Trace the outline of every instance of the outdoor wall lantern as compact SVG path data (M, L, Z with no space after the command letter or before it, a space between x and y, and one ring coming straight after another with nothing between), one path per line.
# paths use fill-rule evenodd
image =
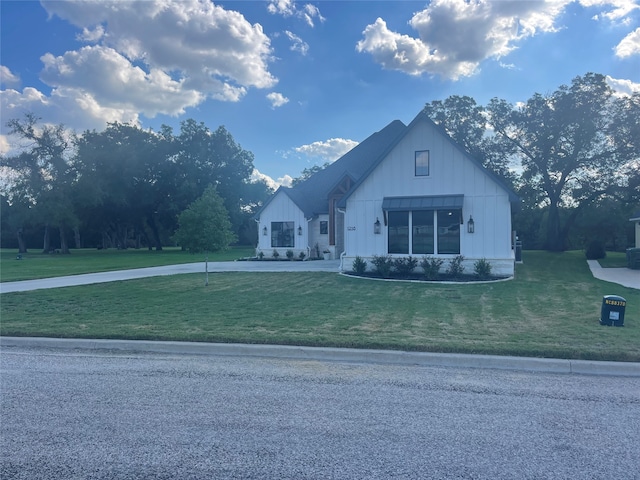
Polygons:
M300 225L297 230L298 231L298 235L301 236L303 232L302 228Z
M267 236L268 232L268 230L266 226L263 229L263 235L266 236Z
M473 219L471 215L467 223L467 229L468 233L473 234L475 230L475 224Z
M374 234L380 234L381 232L381 224L379 220L379 218L377 218L375 223L374 224Z

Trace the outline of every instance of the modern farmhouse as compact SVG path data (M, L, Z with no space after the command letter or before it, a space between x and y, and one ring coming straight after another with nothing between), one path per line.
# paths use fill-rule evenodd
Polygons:
M500 275L513 275L515 256L511 218L512 206L519 203L517 195L496 176L471 157L422 112L407 126L397 119L369 137L332 164L292 188L280 187L255 216L259 226L257 252L268 258L276 251L283 259L289 249L298 258L303 251L306 258L322 257L341 258L341 270L350 270L356 255L368 261L375 255L452 258L463 254L466 271L473 271L473 263L482 257L491 263L493 273Z

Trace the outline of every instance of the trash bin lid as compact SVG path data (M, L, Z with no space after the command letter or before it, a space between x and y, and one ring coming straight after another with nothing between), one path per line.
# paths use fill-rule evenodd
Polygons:
M606 300L616 300L619 302L625 302L627 301L623 298L617 295L605 295L603 298Z

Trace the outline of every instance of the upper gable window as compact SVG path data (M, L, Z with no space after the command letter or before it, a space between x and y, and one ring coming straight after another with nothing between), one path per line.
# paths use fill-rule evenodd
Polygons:
M415 176L429 176L429 150L424 150L422 151L415 151Z

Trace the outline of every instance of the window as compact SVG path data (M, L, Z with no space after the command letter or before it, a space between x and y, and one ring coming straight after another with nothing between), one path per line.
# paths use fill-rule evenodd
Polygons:
M294 222L271 222L271 247L294 247Z
M412 212L412 254L434 254L434 210L426 210L424 211L416 211Z
M460 230L461 210L453 209L455 210L442 210L437 212L437 217L438 233L437 237L438 253L441 254L460 254Z
M409 254L409 212L405 211L390 211L388 214L388 249L389 253Z
M441 254L460 254L460 233L461 209L441 210L388 211L388 254L428 255L436 253Z
M415 176L429 176L429 153L428 149L423 151L415 151Z
M328 221L320 221L320 234L328 234Z

